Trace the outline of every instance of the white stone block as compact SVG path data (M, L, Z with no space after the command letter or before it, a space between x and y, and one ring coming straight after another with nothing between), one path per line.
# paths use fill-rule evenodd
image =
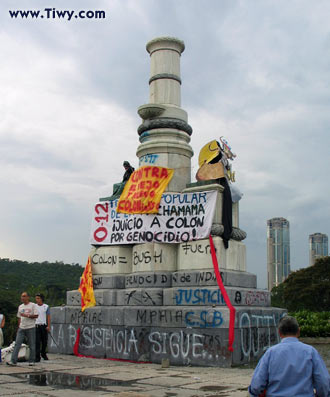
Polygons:
M150 103L172 104L180 106L181 102L181 95L180 84L177 80L163 79L153 81L150 85Z
M177 270L176 263L176 258L177 244L149 243L141 244L133 246L132 260L132 271L135 272L162 271L173 271Z
M93 275L104 274L119 274L124 273L124 274L132 272L132 246L122 245L116 245L112 246L104 246L92 249L90 253L92 267L92 271Z
M151 59L151 63L150 74L151 76L163 73L167 73L176 75L180 77L180 56L177 51L167 50L163 49L162 51L156 51L152 53Z
M246 271L246 247L244 243L232 240L230 240L228 249L224 249L224 253L226 256L226 269L229 270L235 270Z
M185 243L180 243L178 247L177 260L178 266L178 270L188 270L209 269L213 269L213 264L210 249L209 239L201 239L203 240L192 241ZM246 248L243 243L232 240L230 240L228 249L225 248L221 237L213 237L214 245L216 250L216 254L220 270L228 269L233 270L246 271Z

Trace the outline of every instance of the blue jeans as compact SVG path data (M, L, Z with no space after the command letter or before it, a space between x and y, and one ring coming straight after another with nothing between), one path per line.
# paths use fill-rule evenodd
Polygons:
M30 363L35 362L35 348L36 344L35 339L35 327L27 329L23 329L19 328L16 337L16 341L14 349L11 356L11 362L16 364L18 359L18 354L25 337L27 338L30 351L29 361Z

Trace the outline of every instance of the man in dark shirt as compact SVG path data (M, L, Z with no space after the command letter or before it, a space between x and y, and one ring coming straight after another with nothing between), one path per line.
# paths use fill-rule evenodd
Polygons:
M135 170L130 164L128 161L124 161L123 165L125 169L125 171L122 182L114 184L113 187L113 195L106 199L109 200L114 200L119 198L124 189L125 185L129 179L131 175L134 171Z
M123 182L127 182L129 179L131 175L134 171L134 169L130 164L128 161L124 161L123 165L125 169L125 173L124 174L122 183Z

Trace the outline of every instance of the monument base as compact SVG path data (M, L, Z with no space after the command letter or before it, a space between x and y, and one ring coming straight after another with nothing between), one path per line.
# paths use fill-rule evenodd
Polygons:
M159 363L164 359L168 359L171 365L190 365L226 367L243 364L259 359L266 349L279 341L277 328L280 318L286 313L285 309L271 308L269 291L256 289L256 275L238 271L222 271L221 275L231 300L236 309L233 352L228 351L229 321L229 311L217 286L216 279L212 270L159 272L146 272L117 275L97 275L93 277L97 305L82 312L80 306L80 295L78 291L68 291L67 296L67 306L51 308L52 324L52 337L49 341L49 352L67 354L72 354L77 335L77 329L80 328L79 354L89 356Z

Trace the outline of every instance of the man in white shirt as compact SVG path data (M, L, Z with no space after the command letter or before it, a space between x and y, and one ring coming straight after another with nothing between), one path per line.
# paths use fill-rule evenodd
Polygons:
M27 292L23 292L21 295L21 299L22 303L18 308L17 316L18 318L18 329L17 333L15 346L11 356L11 361L6 363L9 365L17 365L18 354L25 337L28 339L28 343L30 348L29 365L34 365L35 361L35 322L38 315L37 309L35 303L30 302L30 298Z
M35 297L37 306L37 310L39 315L36 321L36 362L40 362L41 356L44 360L48 360L46 352L48 337L48 332L50 332L50 310L48 305L44 303L44 295L39 293ZM39 348L41 344L41 349Z
M4 327L5 323L5 317L4 315L0 313L0 349L3 345L4 341L3 337L3 333L2 328ZM0 307L0 311L1 313L1 309Z

